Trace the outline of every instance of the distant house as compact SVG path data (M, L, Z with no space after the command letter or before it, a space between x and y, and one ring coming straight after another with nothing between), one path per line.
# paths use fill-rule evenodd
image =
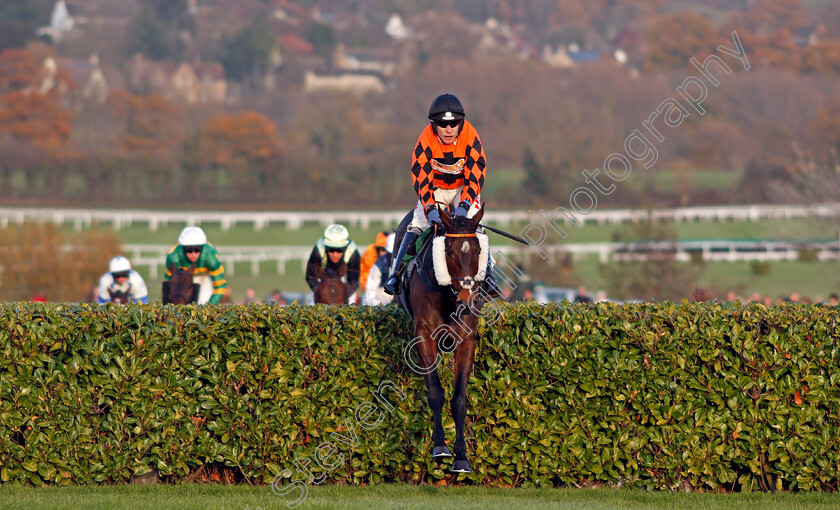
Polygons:
M49 26L39 28L36 32L39 35L47 35L55 42L60 42L63 37L73 29L75 22L73 17L69 13L66 3L62 0L58 0L55 5L52 12Z
M375 73L365 72L343 72L327 75L318 75L311 71L307 71L304 78L304 92L319 92L324 91L341 92L355 94L378 93L383 93L386 89L385 84L381 76Z
M563 68L572 68L575 64L564 46L560 45L555 49L553 51L550 45L544 45L542 53L542 60L548 65L552 67Z
M390 37L397 40L403 40L407 39L412 35L410 30L405 24L399 14L392 14L387 21L385 28L385 33Z
M392 75L397 66L397 58L394 51L386 49L356 49L348 50L340 43L336 48L333 58L335 68L342 71L357 72L377 73L383 76L388 76Z
M223 67L218 63L196 63L154 62L146 60L143 56L138 54L133 60L130 71L130 83L133 89L149 93L156 93L167 99L192 104L216 103L225 101L227 96L227 83L225 79Z
M93 54L87 59L75 59L47 57L43 63L41 81L39 85L39 92L44 93L56 89L68 107L76 111L81 111L88 104L104 104L115 81L117 86L121 86L119 72L114 69L104 70L101 66L97 54ZM72 83L72 88L66 85Z
M227 87L222 64L216 63L197 63L193 64L181 63L176 69L171 78L178 96L189 104L221 102L225 100Z
M576 45L572 45L568 48L562 45L557 46L554 50L550 45L544 45L542 53L542 60L550 66L561 68L571 68L581 64L596 62L601 59L602 54L597 51L582 51L578 49Z
M105 102L108 96L111 87L105 73L100 65L98 55L92 54L89 59L85 60L81 59L59 59L58 65L61 70L68 73L72 78L76 88L75 92L76 100L76 109L80 109L83 102L89 102L97 104L101 104Z

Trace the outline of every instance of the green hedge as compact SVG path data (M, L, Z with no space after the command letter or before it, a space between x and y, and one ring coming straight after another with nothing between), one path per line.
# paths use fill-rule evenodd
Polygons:
M284 470L284 483L304 479L293 463L314 457L317 446L332 443L338 451L322 446L321 457L332 452L330 480L355 484L387 481L432 482L447 475L449 464L431 461L431 421L423 378L410 371L402 356L411 335L410 323L397 308L227 306L223 307L119 306L8 304L0 307L0 480L40 484L120 483L153 469L167 481L185 481L203 465L226 466L253 483L269 483ZM482 321L475 369L468 393L468 449L475 473L458 478L494 485L550 486L607 484L654 488L717 488L737 490L836 490L840 479L840 347L837 310L829 307L651 303L634 305L504 305L494 325ZM441 370L448 399L451 394L451 354ZM354 428L359 444L353 449L334 438L350 436ZM389 380L404 393L373 393ZM445 425L449 442L455 438L447 403ZM361 429L366 401L370 427ZM381 399L397 404L390 412Z

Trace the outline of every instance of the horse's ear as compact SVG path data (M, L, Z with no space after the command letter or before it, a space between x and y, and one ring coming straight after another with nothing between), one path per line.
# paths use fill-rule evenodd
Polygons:
M162 284L162 300L164 304L169 304L170 302L170 281L163 281Z
M451 225L452 221L451 217L445 208L444 209L438 208L444 228L448 231L452 231Z
M483 216L485 209L485 205L483 202L478 212L471 218L472 226L473 230L475 230L478 226Z
M192 263L190 266L189 271L188 271L190 275L193 275L195 270L195 263Z

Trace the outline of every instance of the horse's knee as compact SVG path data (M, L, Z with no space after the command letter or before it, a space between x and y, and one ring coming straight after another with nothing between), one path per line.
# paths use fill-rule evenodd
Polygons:
M453 415L455 416L464 415L466 414L466 395L456 395L451 398L450 403Z
M445 398L444 392L442 388L430 387L428 391L428 399L430 406L436 409L442 408Z

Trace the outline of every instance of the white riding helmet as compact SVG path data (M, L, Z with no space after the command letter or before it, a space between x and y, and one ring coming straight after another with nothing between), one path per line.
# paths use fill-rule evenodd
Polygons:
M122 256L115 256L110 260L109 267L109 273L116 273L123 272L131 270L131 266L130 262L126 257Z
M184 228L179 236L178 241L181 246L199 246L207 244L207 238L204 232L200 227L193 226L189 226Z
M388 253L392 255L395 242L395 235L396 234L393 233L389 234L386 240L386 244L385 248L387 252Z
M350 244L349 233L347 229L343 226L338 224L332 224L325 229L324 236L324 246L331 248L345 248Z

